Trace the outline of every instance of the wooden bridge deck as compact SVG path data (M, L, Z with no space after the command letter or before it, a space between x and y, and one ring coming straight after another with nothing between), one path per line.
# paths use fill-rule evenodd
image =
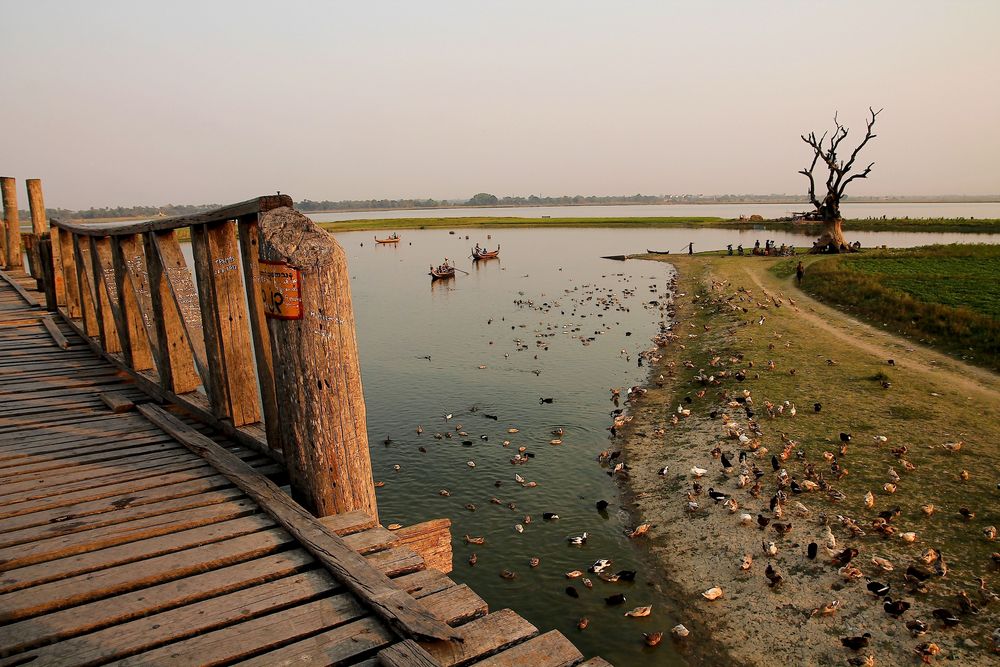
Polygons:
M311 554L230 479L137 411L114 412L100 395L109 393L135 403L151 402L125 375L94 355L86 343L56 317L46 325L47 313L24 299L41 298L23 273L8 273L10 280L26 289L23 294L0 278L0 666L30 665L281 664L452 665L467 664L552 666L581 664L584 656L559 632L543 633L508 609L489 613L485 602L469 588L426 566L422 557L361 511L327 518L321 521L434 615L452 626L463 641L418 643L403 640L319 565ZM237 445L195 421L173 413L193 431L206 435L266 476L280 480L282 468L267 457ZM598 658L583 664L608 664Z

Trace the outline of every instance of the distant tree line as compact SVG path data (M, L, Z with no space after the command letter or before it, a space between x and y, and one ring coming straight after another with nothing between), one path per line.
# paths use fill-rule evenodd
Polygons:
M295 203L296 208L305 212L348 210L412 209L468 207L607 205L616 204L636 204L787 203L792 204L809 202L806 195L768 194L739 194L717 195L686 194L678 195L622 195L600 196L567 195L561 196L499 196L481 191L468 199L390 199L328 200L317 201L305 199ZM73 210L61 208L47 208L47 217L61 219L142 218L168 217L194 214L221 207L218 204L185 205L167 204L160 206L118 206ZM1000 202L1000 195L941 195L937 196L860 196L848 197L853 202ZM28 210L19 210L21 221L31 220Z

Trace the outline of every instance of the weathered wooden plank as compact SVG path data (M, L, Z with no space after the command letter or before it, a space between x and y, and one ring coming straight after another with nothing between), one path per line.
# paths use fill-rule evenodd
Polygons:
M614 667L611 663L602 658L598 656L585 661L577 667Z
M439 663L417 643L412 640L405 640L380 651L377 657L378 663L384 667L440 667Z
M422 556L428 568L434 568L446 573L452 572L451 520L446 518L432 520L401 528L394 533L401 544L411 548Z
M7 518L0 522L0 534L20 530L31 527L49 525L62 522L74 521L93 515L98 515L171 499L185 497L226 488L232 484L228 479L220 476L209 476L182 483L150 488L113 498L103 498L92 501L76 503L68 506L58 506L47 510L25 514Z
M65 350L70 348L70 343L55 323L51 317L45 317L40 320L42 324L51 337L54 344L58 347Z
M247 284L246 295L247 299L248 317L256 362L256 367L267 440L268 445L276 450L281 448L278 410L274 379L273 361L265 314L262 300L260 278L260 264L258 214L240 218L238 226L239 243L244 277Z
M392 643L396 638L378 618L368 617L345 624L257 657L236 663L242 667L257 667L286 666L306 664L322 664L327 665L346 664L361 655Z
M80 532L98 529L108 526L131 521L135 521L170 513L187 511L214 504L232 501L243 497L242 491L234 488L229 488L215 491L180 497L104 513L78 517L6 532L0 534L0 548Z
M272 554L294 541L284 530L272 529L227 539L180 551L66 579L52 582L6 594L0 598L0 621L8 622L67 608L94 600L143 588L168 581Z
M112 412L117 413L122 413L130 411L135 407L135 403L121 393L112 391L107 391L99 394L100 399L105 403Z
M231 454L156 406L147 404L137 407L141 413L208 461L258 503L262 509L281 523L329 571L352 592L357 595L394 629L408 637L446 640L454 636L453 631L432 616L410 596L396 588L386 576L375 569L341 539L280 491L278 487Z
M195 390L203 383L197 372L191 346L181 312L178 308L178 303L171 291L171 285L166 276L166 269L156 248L156 244L150 233L143 237L147 272L150 288L150 296L154 314L154 325L159 346L158 361L158 369L162 387L177 394L184 394ZM173 235L172 231L166 233Z
M0 550L0 562L7 571L133 542L161 536L242 517L256 511L255 505L247 500L212 505L180 512L141 519L84 532L38 540L28 544L21 544Z
M518 645L475 664L480 667L518 667L529 664L533 667L570 667L583 660L583 656L567 638L557 631L551 631L540 636Z
M225 540L235 537L265 530L273 526L274 522L264 515L243 517L128 543L104 549L98 552L86 553L36 565L30 565L5 571L3 580L0 584L0 591L6 594L0 598L0 610L7 609L7 600L15 597L14 592L24 592L28 597L40 590L44 584L155 557ZM4 611L0 611L1 619Z
M8 477L1 481L0 505L47 497L148 477L199 467L204 463L186 452L182 455L170 450L143 457L134 463L131 458L109 465L105 462L89 466L83 470L64 475L48 470L32 474Z
M38 308L41 305L37 298L23 287L12 277L6 272L6 271L0 270L0 277L10 285L26 303L30 307Z
M168 609L190 604L296 574L314 562L310 556L300 548L231 565L207 572L196 574L110 598L24 620L0 628L0 655L14 653L151 615ZM61 651L66 647L58 646L53 649Z
M421 646L441 665L446 666L462 664L496 652L535 636L538 632L537 628L509 609L504 609L470 622L456 629L462 640L451 642L421 642ZM529 662L521 664L533 664Z

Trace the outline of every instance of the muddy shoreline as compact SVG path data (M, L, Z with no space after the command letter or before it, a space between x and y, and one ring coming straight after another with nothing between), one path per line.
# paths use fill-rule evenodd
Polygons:
M698 397L699 386L691 382L691 359L700 370L709 356L729 358L734 367L749 371L735 342L739 328L755 324L755 310L741 316L712 311L710 269L694 260L677 262L674 328L679 337L661 350L663 357L649 370L646 395L628 407L633 420L618 432L618 441L630 475L620 485L623 506L639 521L655 525L642 547L663 579L662 593L676 604L672 612L692 633L684 640L671 639L690 664L769 665L773 663L803 665L846 664L848 658L873 654L877 664L920 664L915 648L924 641L936 641L944 650L939 659L974 665L991 663L989 636L962 630L942 631L925 608L913 607L933 628L925 637L913 638L901 622L885 614L880 601L865 589L865 579L848 581L840 574L821 545L816 560L806 558L806 545L813 541L824 546L832 532L840 549L858 542L835 521L821 518L834 511L817 496L788 498L784 519L796 526L786 537L738 522L742 513L771 516L768 504L774 486L766 484L758 499L737 488L734 475L725 475L719 460L709 452L717 445L732 455L740 443L724 439L719 419L709 416L731 410L720 392L749 389L760 404L764 398L781 399L759 371L744 384L727 381ZM780 453L776 435L799 425L786 416L761 421L766 446ZM855 653L841 646L840 637L866 633L872 633L870 648ZM883 546L863 544L863 575L889 580L890 575L875 571L869 561ZM738 501L740 509L729 511L708 497L706 490L713 485ZM763 573L769 562L785 577L781 585L770 589ZM689 471L695 465L709 470L698 482L705 489L696 496L688 496L695 481ZM722 587L725 596L709 603L700 593L714 586ZM761 541L774 541L780 551L771 559L763 553ZM736 284L720 287L714 298L736 294ZM755 559L749 571L740 571L739 562L748 553ZM781 338L780 321L766 327L766 335ZM996 605L981 620L991 627L996 619ZM812 611L834 603L838 611L828 615ZM677 410L690 409L690 414L670 424ZM808 505L807 513L796 514L794 501ZM770 473L769 455L759 463ZM691 498L700 506L693 512L687 506ZM657 474L663 466L669 466L668 475ZM893 595L913 600L894 588ZM764 336L765 326L753 331Z

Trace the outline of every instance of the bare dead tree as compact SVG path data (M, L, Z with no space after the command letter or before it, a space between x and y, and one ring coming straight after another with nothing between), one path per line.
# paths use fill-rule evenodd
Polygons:
M824 226L823 232L814 247L813 253L832 246L838 249L850 248L843 235L840 205L849 184L854 180L867 178L875 163L871 162L864 170L851 174L858 156L867 143L877 136L873 132L877 116L883 109L876 111L869 106L870 117L867 121L867 130L863 139L852 152L846 162L837 155L842 143L849 133L848 128L840 124L835 113L834 120L835 129L827 142L828 132L817 138L815 131L800 137L813 149L813 158L809 167L799 172L809 179L809 198L815 209L811 217L822 222ZM817 195L814 171L820 160L826 166L828 173L826 181L826 193L821 200Z

